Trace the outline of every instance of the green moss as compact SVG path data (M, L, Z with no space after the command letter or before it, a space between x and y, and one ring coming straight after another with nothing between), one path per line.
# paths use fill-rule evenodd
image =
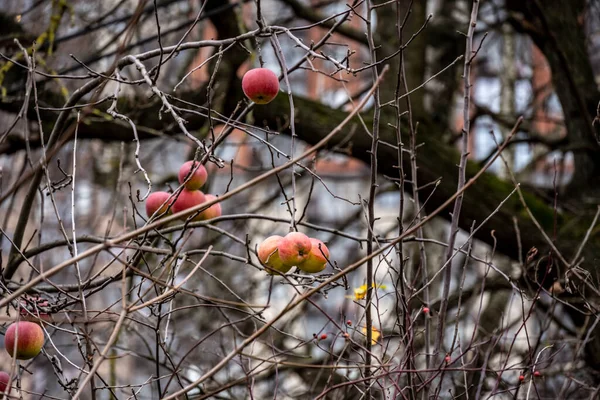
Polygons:
M546 232L554 228L554 212L553 208L538 197L523 190L522 191L524 200L532 214ZM514 189L514 185L511 182L505 181L490 173L486 173L481 175L475 185L481 185L485 187L487 191L491 191L490 197L496 200L507 197ZM530 220L529 215L519 196L516 192L504 204L503 209L513 215L518 216L519 220ZM479 164L470 161L467 166L467 180L476 175L481 168ZM557 223L560 225L562 218L559 213L557 216ZM485 198L480 199L485 203Z

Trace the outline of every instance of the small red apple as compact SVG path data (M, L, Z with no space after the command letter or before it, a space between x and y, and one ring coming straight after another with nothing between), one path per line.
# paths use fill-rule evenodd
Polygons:
M221 203L216 203L207 209L203 211L200 215L201 220L206 220L216 218L222 215ZM205 201L208 202L217 199L217 197L213 195L209 194L205 194Z
M186 178L190 175L189 180L185 184L185 188L192 190L197 190L201 188L207 180L208 176L206 168L197 161L188 161L183 164L180 169L178 175L179 184L183 184Z
M11 388L9 387L8 386L8 384L10 380L10 376L7 372L1 371L0 372L0 393L10 393ZM7 390L7 386L9 390Z
M326 340L328 336L326 335L328 334L323 333L322 335L321 333L320 339L322 340Z
M348 326L352 326L352 321L351 320L347 320L346 323Z
M423 311L424 314L429 314L430 309L427 307L423 307L422 311Z
M251 100L257 104L266 104L272 101L277 95L279 91L279 82L276 74L271 70L264 68L258 68L247 71L242 79L242 88L246 96Z
M173 199L169 200L171 196L169 193L161 191L151 193L146 200L146 213L149 218L156 213L157 216L163 214L167 215L171 213L169 206L173 201Z
M284 265L291 266L296 266L308 258L310 252L312 247L312 243L308 236L299 232L291 232L281 239L278 246L279 256Z
M311 249L308 256L304 261L297 265L299 269L305 272L310 273L317 273L323 271L326 267L329 256L329 251L325 244L321 241L314 238L310 238L311 245Z
M29 321L20 321L14 323L9 326L5 334L5 348L8 353L17 359L24 360L31 359L39 354L44 344L44 333L40 325Z
M257 252L259 258L262 264L270 268L271 270L267 269L267 273L273 274L277 271L284 274L290 270L292 266L284 265L279 256L278 247L279 242L283 239L282 237L277 235L273 235L264 240L258 247Z
M206 197L201 191L195 190L189 190L184 188L179 194L172 207L173 212L176 213L193 207L206 201ZM195 221L201 221L201 214L199 214L191 220ZM187 221L187 217L182 219Z
M521 382L525 380L525 376L523 375L519 375L519 381L521 381Z

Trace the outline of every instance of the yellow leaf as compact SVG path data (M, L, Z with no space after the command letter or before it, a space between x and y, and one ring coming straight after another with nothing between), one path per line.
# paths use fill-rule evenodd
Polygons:
M372 345L375 345L381 335L381 333L377 328L373 327L372 326L372 330L371 337L372 335L371 341ZM366 337L367 331L366 327L363 327L362 330L363 333Z
M363 285L359 287L354 289L355 300L361 300L365 298L367 290L367 286L365 285Z
M367 285L365 284L357 288L354 288L354 298L356 301L364 299L366 297L367 289ZM386 289L386 285L378 285L372 284L372 287L376 289Z

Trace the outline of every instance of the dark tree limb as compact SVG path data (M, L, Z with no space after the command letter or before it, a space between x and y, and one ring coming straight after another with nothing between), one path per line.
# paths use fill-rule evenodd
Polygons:
M574 199L590 195L590 191L599 192L593 188L600 187L600 146L596 140L592 121L600 95L595 82L588 52L582 17L586 11L586 0L575 0L567 2L559 0L543 1L530 1L508 0L505 5L512 13L509 20L517 30L529 34L537 47L543 52L552 70L552 83L560 100L570 141L590 145L590 150L576 154L574 158L575 172L567 191L567 196Z
M420 120L420 127L422 145L419 149L418 160L419 164L418 179L424 185L438 181L435 187L430 186L420 189L424 199L430 197L425 207L430 210L443 203L455 190L456 170L459 154L455 148L436 138L438 130L445 129L428 120ZM532 247L544 248L545 244L537 229L525 215L517 198L508 201L503 209L487 223L489 228L478 231L478 238L489 243L493 242L489 231L495 230L498 251L518 260L514 230L508 222L514 214L519 217L519 225L522 231L524 253ZM460 225L466 230L474 222L482 222L514 188L512 184L502 180L487 172L466 194L465 208L461 215ZM297 108L296 128L298 136L309 144L314 144L321 139L346 116L345 112L333 109L318 102L294 95L294 103ZM148 139L154 137L150 132L160 132L164 135L176 135L175 131L167 127L165 121L159 121L157 116L160 104L144 104L136 100L121 100L120 109L125 115L137 108L136 120L149 129L141 130L140 139ZM134 139L129 127L110 119L100 119L91 124L82 124L79 129L78 137L110 141L128 141ZM342 147L352 157L368 162L371 137L364 132L361 124L356 120L354 128L357 133L349 139L341 135L331 141L330 148ZM289 116L289 104L285 96L280 96L267 106L255 107L253 113L256 124L260 126L279 127ZM566 251L583 237L579 234L572 236L573 231L584 233L587 228L585 213L578 215L563 215L559 213L557 218L559 235L558 242L560 247L563 231ZM533 213L547 232L553 231L554 212L544 199L526 192L526 200ZM378 159L380 175L397 176L397 151L393 145L382 145ZM206 122L206 118L196 113L183 114L189 131L201 129ZM390 126L393 122L386 113L382 119L382 142L395 143L394 131ZM188 101L202 104L205 99L205 92L200 90L181 95ZM469 162L467 168L467 178L472 177L480 167L477 163ZM243 99L239 82L231 84L234 98ZM21 150L19 140L13 140L13 151ZM371 122L369 114L362 117L367 125ZM595 246L593 237L588 246ZM569 220L569 226L563 226Z

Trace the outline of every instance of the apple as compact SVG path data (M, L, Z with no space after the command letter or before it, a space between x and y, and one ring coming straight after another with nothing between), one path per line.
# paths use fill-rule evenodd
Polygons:
M312 245L310 252L308 256L304 261L297 265L298 268L303 271L309 273L315 273L323 271L326 267L329 256L329 251L325 244L321 241L314 238L309 238Z
M19 321L10 325L6 331L5 336L5 349L11 356L21 360L25 360L33 358L39 354L44 344L44 333L41 327L36 323L28 321Z
M169 206L173 202L173 198L168 202L167 202L171 194L164 192L160 191L151 193L146 200L146 213L149 218L156 213L156 215L167 215L171 213Z
M11 388L9 387L8 386L8 384L10 380L10 376L7 372L1 371L0 372L0 393L10 393ZM9 390L7 390L7 386Z
M215 218L221 216L222 214L221 204L220 203L216 203L201 213L200 216L201 219L204 220ZM213 195L209 194L205 195L206 202L211 201L217 199L217 197Z
M192 190L197 190L201 188L207 180L208 176L206 168L197 161L188 161L183 164L180 169L178 175L179 183L182 184L185 182L185 188ZM185 181L188 176L189 179L186 183Z
M279 242L283 239L281 236L273 235L264 240L259 246L257 252L259 259L263 265L267 266L267 273L273 274L277 271L284 274L290 270L292 266L290 265L284 265L279 256L278 247Z
M184 188L178 196L173 204L172 209L174 213L189 209L206 201L206 197L201 191L195 190L189 190ZM194 221L201 221L201 214L199 214L192 219ZM188 220L185 217L184 220Z
M242 79L242 88L245 95L251 100L257 104L266 104L272 101L277 95L279 91L279 81L277 75L272 71L266 68L257 68L247 71Z
M0 393L5 393L6 388L8 387L8 384L10 380L10 376L7 372L1 371L0 372ZM6 393L9 393L10 391L10 387L9 389Z
M312 247L312 244L308 236L299 232L291 232L281 239L278 245L279 256L284 265L289 266L296 266L308 258L310 252Z

